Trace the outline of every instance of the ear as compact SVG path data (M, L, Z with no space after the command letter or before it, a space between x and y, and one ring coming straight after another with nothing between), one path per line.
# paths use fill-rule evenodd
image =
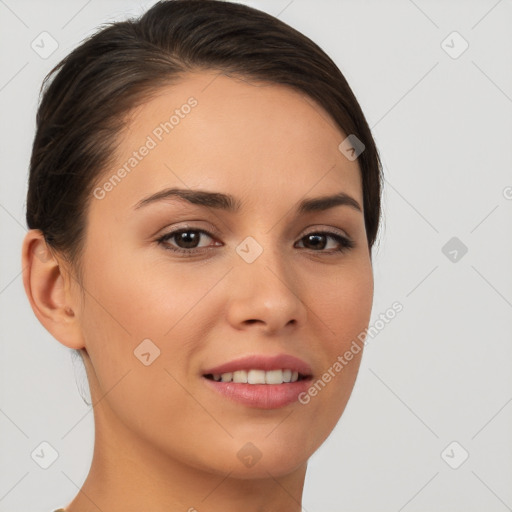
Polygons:
M54 338L69 348L79 349L84 347L83 339L79 319L76 312L80 311L80 294L75 291L77 287L73 277L66 269L63 263L58 260L50 250L41 231L32 229L28 231L24 239L22 249L22 268L24 288L33 310L40 322Z

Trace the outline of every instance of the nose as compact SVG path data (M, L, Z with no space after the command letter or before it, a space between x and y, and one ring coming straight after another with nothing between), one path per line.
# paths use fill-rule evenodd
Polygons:
M304 292L301 288L300 280L290 265L286 265L283 255L274 250L265 249L255 261L248 263L242 259L236 262L236 266L230 274L230 298L228 302L227 318L230 324L237 330L243 330L256 328L267 334L274 334L284 329L295 329L306 322L307 316L307 307L302 298Z

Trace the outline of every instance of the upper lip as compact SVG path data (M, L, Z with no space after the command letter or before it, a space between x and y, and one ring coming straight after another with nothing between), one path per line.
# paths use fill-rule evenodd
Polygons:
M299 358L288 354L281 354L272 356L256 354L235 359L215 367L209 368L203 371L203 375L214 374L220 374L232 372L239 370L246 370L257 369L267 371L282 369L287 369L295 371L304 376L310 376L312 373L312 369L306 362Z

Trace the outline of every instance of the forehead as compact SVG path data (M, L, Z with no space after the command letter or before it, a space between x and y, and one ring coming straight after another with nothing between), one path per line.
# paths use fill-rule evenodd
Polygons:
M250 81L226 76L214 70L187 74L179 82L160 89L147 101L130 112L116 152L116 162L103 176L98 185L113 182L101 206L115 202L119 208L131 208L144 196L166 187L197 188L228 192L244 199L244 204L282 203L285 196L296 201L310 193L314 195L344 191L362 203L360 172L357 161L349 161L337 148L346 137L326 111L313 100L300 92L283 85ZM119 179L110 179L117 174L123 176Z

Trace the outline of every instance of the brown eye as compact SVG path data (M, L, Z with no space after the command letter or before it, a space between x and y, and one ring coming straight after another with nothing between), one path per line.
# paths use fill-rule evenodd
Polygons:
M211 239L213 239L212 235L206 231L197 229L192 229L188 228L186 229L177 230L166 234L157 240L165 249L180 253L186 253L193 254L207 248L207 246L199 247L198 244L205 236ZM174 239L174 243L170 245L169 241Z
M353 241L336 233L326 232L315 232L305 235L302 239L306 249L312 250L315 252L323 252L327 253L347 251L355 246ZM339 247L327 251L323 250L326 248L328 238L335 240Z

